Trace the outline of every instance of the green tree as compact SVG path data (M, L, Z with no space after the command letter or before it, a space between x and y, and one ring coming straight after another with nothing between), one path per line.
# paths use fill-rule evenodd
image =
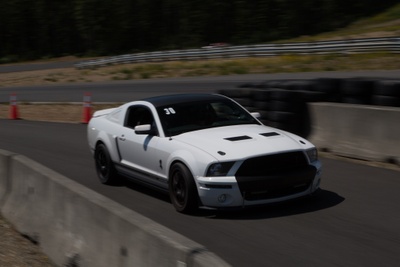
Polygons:
M199 47L214 42L229 42L235 44L253 44L329 31L346 25L362 17L374 14L398 2L397 0L381 0L377 2L370 0L305 0L301 1L289 0L34 0L11 0L0 2L0 58L9 57L16 59L25 59L73 54L100 55L112 55L132 52Z

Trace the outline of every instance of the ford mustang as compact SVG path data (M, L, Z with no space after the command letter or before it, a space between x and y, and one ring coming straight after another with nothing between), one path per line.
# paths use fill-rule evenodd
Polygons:
M217 208L235 208L279 202L310 195L319 189L321 177L321 166L315 146L303 138L281 130L263 125L257 118L259 114L249 112L233 100L225 96L214 94L180 94L154 97L127 103L115 108L96 111L88 124L88 143L94 157L95 165L99 179L103 184L111 184L123 177L166 191L169 195L172 203L178 212L189 213L200 207Z

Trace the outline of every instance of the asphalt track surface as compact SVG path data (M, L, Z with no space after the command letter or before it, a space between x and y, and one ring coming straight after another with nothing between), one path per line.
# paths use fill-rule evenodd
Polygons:
M88 187L157 222L202 244L234 266L397 266L400 261L400 172L323 158L324 171L323 176L322 191L316 199L304 199L287 203L239 211L201 211L193 216L180 214L175 211L167 196L131 183L113 187L100 184L95 173L94 164L86 143L86 125L24 121L0 120L0 147L26 156Z
M337 160L322 158L323 168L322 193L315 199L304 199L281 204L239 211L200 211L194 216L180 214L175 211L167 196L132 183L127 183L117 186L106 186L99 183L95 174L94 163L89 151L86 140L86 125L79 124L36 122L20 120L0 120L0 148L24 155L86 186L203 245L234 266L398 266L400 259L400 172ZM115 94L123 94L114 101L122 101L128 94L134 98L150 95L184 91L204 91L233 85L245 81L247 76L238 78L218 78L220 82L211 80L199 80L196 86L191 83L197 79L170 80L160 84L156 81L143 81L122 83L97 87L92 85L105 95L109 94L107 101ZM45 90L56 90L58 94L67 96L80 90L70 86L65 87L52 87ZM30 92L33 99L40 88L23 88ZM1 88L2 94L9 89ZM156 91L163 87L165 91ZM52 97L59 97L55 92ZM248 80L255 78L248 76Z
M277 74L255 74L209 77L197 77L135 80L121 81L117 81L105 83L90 83L40 86L4 87L0 87L0 103L5 103L9 102L10 94L16 93L18 101L23 102L81 102L83 98L84 93L88 92L92 93L92 101L97 102L126 102L152 96L164 94L195 92L215 92L220 89L229 89L245 83L259 83L268 80L308 79L324 77L342 78L359 77L375 77L392 79L400 77L400 70L395 70L391 71L369 71L347 72L323 72L301 73Z

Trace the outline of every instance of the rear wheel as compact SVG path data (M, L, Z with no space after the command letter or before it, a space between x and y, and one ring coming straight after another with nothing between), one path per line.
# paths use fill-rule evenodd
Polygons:
M112 161L109 153L105 145L103 144L99 144L96 148L94 158L95 158L95 162L97 174L101 183L106 184L114 184L116 183L118 179L118 175L115 169L114 165Z
M198 208L198 198L197 189L192 175L188 168L184 164L180 163L176 163L171 167L169 181L169 193L171 201L175 208L178 212L187 213L192 212Z

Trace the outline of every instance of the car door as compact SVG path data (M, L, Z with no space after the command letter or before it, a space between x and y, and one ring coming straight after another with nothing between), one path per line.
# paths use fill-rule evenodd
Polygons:
M132 173L140 173L134 178L146 179L146 182L156 183L160 182L157 174L159 173L160 164L157 158L157 145L159 141L159 136L156 134L136 134L134 128L139 125L143 125L150 124L157 129L152 112L147 106L141 105L135 105L128 108L127 110L123 128L117 139L119 151L121 158L121 164L131 169Z

